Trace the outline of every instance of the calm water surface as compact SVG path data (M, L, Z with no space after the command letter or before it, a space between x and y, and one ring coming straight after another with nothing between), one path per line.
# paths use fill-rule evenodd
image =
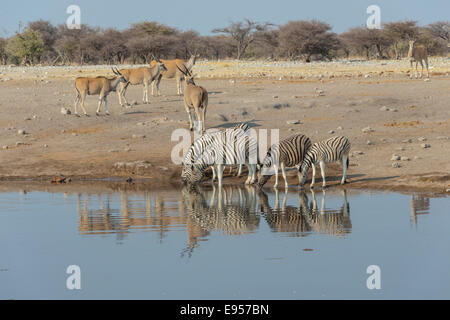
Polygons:
M264 299L347 298L369 299L410 298L450 298L450 199L446 197L430 197L425 195L372 192L333 189L306 193L265 190L259 193L255 188L235 187L213 188L204 186L201 190L155 190L141 191L105 188L95 192L71 189L66 192L62 186L59 192L25 191L13 190L0 193L0 299L41 298L73 299L86 298L204 299ZM81 269L81 290L68 290L66 268L75 264ZM369 265L378 265L381 271L381 290L369 290L366 285Z

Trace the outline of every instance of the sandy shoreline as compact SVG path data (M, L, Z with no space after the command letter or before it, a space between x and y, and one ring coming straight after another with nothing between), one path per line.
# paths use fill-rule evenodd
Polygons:
M210 97L206 123L206 128L222 128L244 121L250 121L255 129L279 129L280 139L295 133L303 133L316 142L336 135L346 135L352 143L349 174L351 182L345 188L424 191L444 193L450 188L450 59L432 59L432 80L408 79L406 61L349 62L308 64L281 62L200 62L194 69L199 76L198 83L208 89ZM87 109L91 116L78 118L72 115L64 115L59 111L63 107L73 109L74 91L73 80L76 76L106 72L110 66L94 67L39 67L27 69L0 67L0 138L0 178L1 182L33 179L47 182L57 176L71 177L74 182L81 179L104 179L113 177L121 181L131 177L137 182L160 186L178 185L181 167L171 162L170 153L176 142L170 141L173 130L189 127L181 96L176 95L175 80L161 81L161 97L151 97L148 105L138 103L130 109L121 109L114 93L109 98L110 116L95 116L96 97L87 97ZM332 185L337 183L340 172L339 165L327 166L327 180ZM127 98L131 101L141 101L142 87L134 86L129 88ZM291 186L296 189L295 170L289 173ZM225 183L243 183L244 179L230 178L225 178ZM401 160L391 160L396 154Z

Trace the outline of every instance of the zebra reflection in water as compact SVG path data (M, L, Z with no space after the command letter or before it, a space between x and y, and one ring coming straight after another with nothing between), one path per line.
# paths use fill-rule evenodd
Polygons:
M259 226L260 217L256 213L256 189L252 186L239 187L235 186L218 187L212 186L211 192L204 192L197 184L196 186L187 186L182 189L183 206L184 212L187 218L187 230L190 235L189 230L194 227L203 231L202 235L207 236L213 231L219 231L228 235L240 235L255 232ZM182 255L186 254L190 257L193 251L201 239L190 239L187 248L183 250Z
M259 198L260 210L272 230L276 232L285 232L294 237L303 237L313 232L339 236L350 232L352 226L350 218L350 208L347 199L346 191L342 189L343 205L339 210L325 210L326 191L323 192L320 210L318 209L316 195L312 189L312 202L308 203L308 197L305 191L301 191L298 195L298 206L286 206L288 193L284 192L280 208L279 194L278 190L275 190L275 205L273 210L270 206L267 195L262 191L258 194Z

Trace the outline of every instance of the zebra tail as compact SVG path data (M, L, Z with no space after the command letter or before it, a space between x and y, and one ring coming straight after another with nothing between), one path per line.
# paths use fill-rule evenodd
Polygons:
M349 167L349 157L347 157L346 166L348 170Z

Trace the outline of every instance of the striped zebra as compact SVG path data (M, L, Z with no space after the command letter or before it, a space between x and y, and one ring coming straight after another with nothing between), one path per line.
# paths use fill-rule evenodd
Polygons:
M309 168L312 166L313 172L312 182L310 187L313 188L315 183L316 167L318 163L320 164L322 179L323 177L323 188L326 188L325 167L325 163L330 163L340 161L343 169L343 176L340 184L345 184L346 180L346 174L349 164L350 141L345 136L336 136L324 141L313 144L307 153L299 170L301 177L300 186L303 187L306 180Z
M257 141L250 134L250 129L248 124L244 123L224 131L208 132L194 142L188 151L183 161L183 167L181 176L183 183L196 184L201 180L204 172L208 167L213 166L218 178L218 185L222 186L222 181L224 165L232 165L245 163L248 169L248 177L245 183L247 184L254 183L256 179L257 147Z
M301 134L296 134L278 143L271 146L263 162L258 183L261 188L270 178L273 173L270 169L273 167L276 179L274 188L277 188L278 184L278 166L280 166L285 183L285 187L287 190L288 186L285 169L287 167L292 167L296 166L298 169L304 158L306 153L311 146L311 142L309 138ZM298 173L299 180L300 182L300 173Z

